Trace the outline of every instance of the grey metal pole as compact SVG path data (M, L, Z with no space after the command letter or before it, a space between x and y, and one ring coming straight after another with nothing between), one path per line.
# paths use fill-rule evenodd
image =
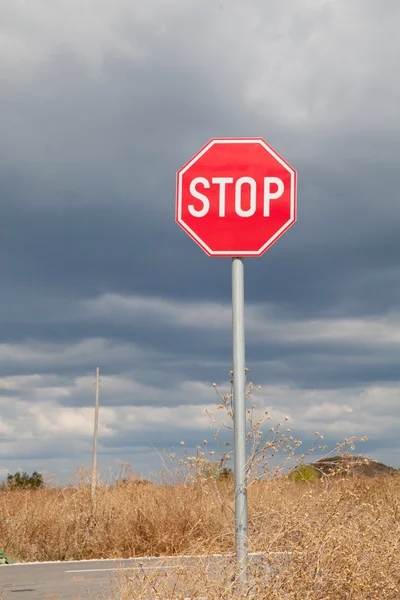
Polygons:
M91 491L92 501L95 497L96 486L97 480L97 452L98 430L99 406L99 379L100 369L96 367L96 381L95 404L94 427L93 449L92 470L92 476Z
M245 393L245 340L244 317L244 263L242 258L232 258L232 318L233 340L233 403L234 425L234 461L235 483L235 531L236 553L236 565L238 570L237 581L244 584L247 580L248 547L247 485L246 470L246 416Z

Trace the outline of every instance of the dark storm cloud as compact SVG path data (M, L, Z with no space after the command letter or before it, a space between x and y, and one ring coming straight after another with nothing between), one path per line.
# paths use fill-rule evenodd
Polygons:
M64 378L58 384L66 384L70 376L85 375L99 365L106 376L126 373L143 385L150 384L159 388L157 403L178 405L181 397L168 394L180 382L187 380L202 381L209 387L213 381L228 380L231 366L231 332L225 313L230 307L223 307L224 314L219 317L216 307L216 326L200 314L200 322L188 323L185 311L196 312L187 305L164 304L171 309L171 317L156 319L146 311L134 315L124 314L117 308L119 327L114 326L113 313L94 320L92 329L102 334L103 338L74 339L48 343L40 341L3 345L2 373L10 375L23 375L28 368L32 372L45 374L54 368ZM398 353L396 339L399 324L395 321L351 320L341 323L334 319L308 322L261 315L256 311L248 321L247 365L254 381L275 383L289 381L300 388L332 389L381 381L392 382L397 380ZM145 395L115 397L106 393L103 401L105 405L144 405L148 402L156 402L155 397L150 399ZM61 398L62 404L73 406L92 406L92 396L85 391ZM173 317L173 310L183 322L177 324Z
M211 260L177 228L170 214L158 214L152 202L141 204L136 195L131 205L107 195L103 192L102 201L97 205L76 199L69 203L53 201L39 206L29 202L28 195L36 196L35 186L21 186L18 192L5 188L2 206L6 228L2 235L2 274L7 290L15 290L15 302L33 286L42 290L44 303L47 295L55 295L69 299L96 295L111 289L121 293L160 294L172 298L204 298L229 299L229 260ZM373 172L359 169L351 176L347 174L334 178L326 176L325 182L318 182L318 198L300 197L299 223L261 259L247 261L246 278L246 296L248 300L274 302L292 314L323 313L343 314L355 312L374 314L398 304L400 289L398 285L396 257L400 251L396 225L397 207L392 205L396 192L395 170L378 179ZM382 210L382 203L391 202L387 210ZM157 197L163 194L162 181ZM170 205L174 202L171 192Z
M0 74L2 78L0 166L0 276L1 376L11 376L0 390L11 424L18 420L6 398L21 398L30 407L44 394L43 405L55 404L61 410L91 406L93 385L76 381L100 364L103 373L132 379L136 385L152 385L160 394L147 398L149 405L177 406L185 396L184 383L228 380L231 357L231 335L225 312L218 324L219 306L230 307L230 260L209 259L174 223L175 171L212 136L264 136L299 172L298 223L262 259L246 261L246 297L250 316L255 303L259 319L249 324L247 359L253 380L274 385L289 381L301 395L311 388L322 394L337 393L332 403L340 403L342 389L397 382L398 341L381 342L399 327L396 318L400 297L398 220L399 86L396 76L398 36L394 36L398 4L354 2L291 2L284 8L274 2L234 2L224 6L214 2L128 3L118 1L96 6L96 17L80 5L69 2L66 14L39 3L34 11L11 6L5 22L10 48ZM125 313L118 304L110 311L96 312L96 301L108 294L168 301L161 318L155 312ZM146 397L128 390L114 395L104 387L103 406L146 407ZM321 331L343 316L362 321L338 326L351 328L351 335L318 337L309 321L318 318ZM171 445L180 430L161 420L151 432ZM386 422L381 427L388 433L384 443L375 430L371 450L393 448L395 433ZM50 446L31 443L18 457L52 455ZM365 341L363 331L387 315L390 325ZM17 377L57 373L57 382L23 382ZM116 449L130 438L125 431L122 438L107 437L103 448ZM69 412L56 426L62 432L79 413ZM194 409L209 396L191 391ZM173 306L183 313L196 301L200 304L182 321ZM300 336L289 337L288 328L304 327ZM216 306L204 314L200 306L210 302ZM122 431L121 419L108 417ZM91 415L84 413L82 434ZM265 325L269 321L277 326L272 333ZM257 323L264 328L257 336Z

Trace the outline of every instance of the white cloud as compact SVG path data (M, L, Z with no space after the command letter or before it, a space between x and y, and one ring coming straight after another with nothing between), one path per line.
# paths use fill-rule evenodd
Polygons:
M157 297L125 296L111 293L107 293L97 298L82 301L82 306L86 313L87 317L98 316L117 321L133 318L138 320L145 319L153 323L157 322L184 327L191 327L198 328L209 327L226 329L232 322L231 308L221 303L203 302L187 303L174 300L167 300Z
M280 317L271 305L265 304L252 304L248 303L245 308L246 330L249 339L252 343L265 340L291 344L295 343L308 344L339 344L364 348L400 348L400 316L396 313L377 317L329 318L298 320ZM107 293L97 298L82 301L83 310L87 317L96 316L107 322L123 322L131 319L181 328L230 330L232 325L231 307L227 304L208 302L197 302L169 300L157 297L130 296Z
M93 409L86 407L81 408L63 407L55 405L37 403L33 405L28 405L28 412L34 419L34 430L37 437L41 439L46 438L55 438L65 437L70 438L72 434L74 439L79 438L89 438L93 436ZM99 424L99 435L105 437L112 436L115 432L107 425L114 422L114 415L112 409L106 408L102 408L102 420Z
M53 406L59 405L60 410L71 408L73 416L75 408L82 407L82 411L75 414L86 417L93 405L95 392L95 378L94 374L74 377L36 374L28 376L10 376L0 377L0 389L3 393L0 397L0 403L4 408L8 407L7 412L23 412L26 405L30 406L29 412L37 416L40 409L48 418ZM119 375L100 375L100 391L102 410L112 418L114 408L128 407L134 411L146 411L150 408L198 405L214 401L216 397L212 385L197 381L177 381L172 389L148 383L142 383L136 380L133 373L127 373Z
M109 79L110 61L122 66L135 65L151 73L153 82L166 77L165 85L168 90L190 88L189 72L201 79L205 104L208 94L217 100L214 90L221 88L221 106L215 107L216 111L231 110L236 115L239 102L243 112L251 110L248 126L271 131L271 143L280 145L290 130L291 140L288 157L294 164L308 155L320 163L331 143L353 131L362 136L385 132L392 137L399 126L400 86L395 74L400 47L397 26L400 11L398 3L388 0L377 9L363 0L339 0L331 1L289 0L284 3L262 0L218 2L211 0L134 1L122 0L66 0L25 2L1 0L2 22L0 28L0 51L3 58L0 76L8 97L6 123L10 134L2 150L5 159L45 161L49 170L62 171L62 157L77 169L95 167L99 177L99 163L106 167L119 151L115 144L105 149L104 139L115 133L103 129L105 113L113 115L117 131L124 125L118 121L119 105L125 106ZM144 96L129 92L138 123L146 114L147 97L162 91L147 86ZM53 71L45 68L55 61L60 61L58 73L65 64L65 92L62 97L52 81ZM86 132L79 145L67 127L70 121ZM92 97L87 88L87 79L102 83L98 94ZM51 106L45 122L31 109L42 105ZM157 143L171 150L170 141L156 129ZM39 132L52 148L50 155L36 142ZM80 121L82 109L96 119ZM364 143L358 152L371 154L371 147ZM179 146L186 145L186 132L182 131ZM348 151L349 143L341 143L343 157ZM58 134L62 140L61 148L53 146ZM17 125L23 121L23 139ZM78 79L71 84L70 79L73 71ZM193 130L197 125L189 119ZM19 103L11 102L16 95ZM71 66L71 55L76 63Z
M358 346L374 348L392 347L400 347L400 317L396 313L387 316L369 317L339 318L329 318L311 319L300 321L287 321L276 323L269 323L268 317L257 316L257 308L254 315L249 317L249 328L253 335L258 331L260 335L271 335L274 340L292 343L313 343L318 342L335 344L339 343L351 346Z
M219 402L212 387L197 381L185 381L169 391L149 386L147 390L129 375L103 377L100 398L100 419L99 428L100 452L125 460L143 447L179 445L180 438L188 445L201 444L204 438L213 443L214 430L209 430L210 420L204 409L215 410ZM90 460L93 431L93 377L79 377L70 381L60 378L59 385L55 385L55 377L37 375L29 377L7 377L0 381L0 387L12 390L16 397L1 398L0 406L3 417L0 421L0 451L4 459L23 460L25 455L40 456L44 453L51 459L51 446L63 461L69 457L71 467L78 460ZM381 441L382 446L393 446L393 431L400 427L400 414L399 407L400 385L373 385L332 390L301 389L294 386L265 384L253 397L257 416L267 410L273 424L289 418L287 425L295 437L305 440L306 446L316 430L321 433L333 444L351 436L368 436ZM77 395L86 399L88 405L72 406L64 403L66 399L74 400ZM141 405L130 404L132 396L136 393L143 395ZM108 396L117 399L113 406L103 402ZM154 469L157 459L153 454L148 467ZM224 420L229 423L229 419L218 413L217 422ZM46 384L53 392L45 396ZM229 390L220 384L220 390L223 394ZM41 458L39 462L46 465L47 458ZM13 470L11 461L4 466Z
M87 67L95 73L101 69L104 53L111 52L136 61L146 55L143 36L141 45L136 36L129 38L128 33L123 30L127 19L135 19L137 28L144 25L148 27L146 34L150 33L155 20L148 11L144 10L142 4L119 0L111 3L100 0L88 0L82 3L76 1L60 0L50 3L45 0L36 0L35 5L19 0L10 3L1 1L3 18L0 38L1 48L7 52L3 55L7 62L20 67L14 76L26 76L26 71L21 69L22 63L32 68L51 58L54 51L64 46L82 59Z
M248 303L245 308L247 341L249 345L267 342L288 345L318 346L321 360L325 352L329 355L335 347L341 347L347 360L354 363L372 361L376 364L387 360L387 353L400 352L400 316L396 313L373 317L329 318L294 320L278 315L272 306ZM79 320L98 320L108 323L148 324L150 332L156 326L164 329L177 328L181 330L205 332L209 329L210 335L218 331L230 334L232 324L231 305L222 303L167 300L159 297L130 296L114 294L106 294L97 298L81 301ZM120 364L124 371L130 363L155 364L161 359L165 360L169 357L145 348L135 343L103 338L88 338L70 344L41 342L34 340L18 343L0 343L0 359L3 364L18 365L29 365L29 368L46 367L90 366L100 364ZM364 351L378 351L369 359Z
M294 386L262 386L261 391L253 395L258 411L267 409L273 421L283 421L286 415L290 420L290 427L295 431L306 437L312 435L316 430L339 442L346 437L354 435L360 437L367 436L383 440L388 439L391 443L393 430L400 426L400 412L399 408L400 384L393 384L381 385L372 384L353 388L340 387L334 390L326 389L319 390L307 389L299 389Z
M0 409L3 416L0 420L0 453L3 458L4 469L14 470L15 461L32 463L36 469L51 464L52 457L58 456L61 462L69 461L69 470L81 462L89 463L91 458L94 417L94 377L79 377L70 381L60 377L59 384L55 386L56 376L37 375L28 377L10 376L0 379L0 389L13 390L13 397L0 396ZM211 386L206 386L200 382L186 381L167 391L150 386L146 388L126 375L119 377L115 376L102 378L100 398L99 439L100 463L102 453L107 452L107 456L127 460L135 453L148 454L153 446L164 446L165 435L170 438L171 431L175 431L180 439L189 439L193 443L200 443L200 439L194 439L190 432L197 432L195 437L204 438L198 432L207 428L209 421L204 410L214 398L214 392ZM77 395L83 398L84 406L70 406L64 403L67 398L72 402ZM130 405L131 396L140 393L141 405ZM110 406L102 401L110 397L117 400L115 406ZM153 449L151 459L154 464L156 453ZM51 386L51 394L46 394L47 385ZM174 443L168 440L167 446Z
M0 403L4 416L0 428L4 454L10 456L15 450L15 443L37 445L59 439L90 455L93 426L94 373L73 377L54 374L63 366L82 367L100 357L105 364L117 364L124 359L126 364L136 357L136 363L145 364L156 355L160 361L167 359L169 355L146 354L139 346L103 339L90 339L70 344L40 344L33 340L15 345L6 344L1 347L3 361L21 366L26 374L0 377L0 389L3 394ZM211 383L178 378L171 387L137 378L137 371L126 369L119 374L109 374L105 368L101 375L101 409L100 432L102 441L111 440L116 452L119 447L134 449L135 445L157 443L169 437L172 430L184 439L186 434L193 441L192 432L208 431L209 420L204 413L204 408L214 409L218 402ZM299 437L309 437L316 430L337 441L352 435L369 436L376 440L392 439L393 428L400 426L399 396L400 385L368 383L348 387L338 384L335 389L304 389L295 385L272 385L268 383L254 396L258 412L268 409L273 422L282 421L288 416L293 433ZM341 360L350 364L382 364L400 345L400 320L396 314L375 318L291 320L281 319L270 307L257 304L247 306L247 325L249 345L263 342L285 344L290 350L295 343L304 348L316 344L319 352L329 362L329 354L338 344L343 348ZM108 322L117 317L121 322L148 322L159 329L171 327L191 331L194 346L197 333L211 330L230 331L230 305L206 302L175 302L156 297L119 296L115 293L83 302L83 313ZM280 362L290 378L289 364L283 355ZM46 369L45 375L34 372L36 365Z
M150 354L133 343L115 342L101 338L82 339L71 344L41 342L36 340L27 341L23 343L6 343L0 344L0 359L3 364L28 364L35 368L39 366L59 367L92 365L109 361L134 360L146 358L150 358Z
M337 128L344 134L344 128L355 131L381 134L384 126L387 132L399 131L399 82L392 77L396 57L400 51L400 42L396 34L397 20L400 14L399 6L397 2L377 3L355 0L349 3L345 0L314 2L293 2L282 4L270 14L271 2L257 3L259 14L258 26L253 32L251 52L254 61L253 74L257 73L247 92L250 101L265 117L273 111L285 127L297 128L308 135L303 141L303 149L307 148L310 138L331 136L336 137Z

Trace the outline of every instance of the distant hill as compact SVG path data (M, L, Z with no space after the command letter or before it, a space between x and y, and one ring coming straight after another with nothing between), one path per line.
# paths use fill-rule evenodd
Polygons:
M318 460L310 464L313 468L317 470L320 476L333 474L340 476L367 477L392 476L400 473L400 469L395 469L377 461L360 456L333 456L335 457L323 458Z

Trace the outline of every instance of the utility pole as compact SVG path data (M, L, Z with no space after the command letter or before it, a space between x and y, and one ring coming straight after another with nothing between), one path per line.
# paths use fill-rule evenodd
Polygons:
M98 430L99 408L99 388L100 370L97 366L96 371L96 381L95 402L94 425L93 451L92 470L92 479L91 492L92 500L94 501L96 489L97 477L97 452Z

